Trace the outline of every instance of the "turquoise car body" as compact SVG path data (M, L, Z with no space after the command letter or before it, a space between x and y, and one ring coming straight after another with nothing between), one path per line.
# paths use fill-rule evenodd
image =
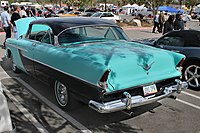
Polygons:
M112 97L113 94L120 93L120 98L123 98L124 93L135 88L146 86L170 79L179 78L181 74L179 63L186 57L184 55L165 50L159 49L139 43L129 41L126 36L122 39L85 40L81 42L73 42L65 43L58 45L56 40L60 34L60 33L54 36L54 41L53 45L34 40L28 38L28 32L30 29L28 26L22 30L18 30L19 38L17 39L11 38L6 40L6 45L7 57L10 57L11 53L13 56L13 61L17 67L19 69L34 76L45 79L47 74L48 76L50 71L54 71L58 74L50 74L50 77L54 80L54 78L61 80L62 82L66 82L64 75L67 75L76 81L72 80L68 83L79 81L80 84L84 82L84 85L80 85L75 86L75 84L69 85L72 93L78 94L88 101L94 101L99 103L110 102L117 99ZM101 20L102 25L120 28L110 21L108 25L106 20ZM106 76L106 86L101 86L102 78L105 74ZM18 27L22 27L25 19L16 22ZM40 30L49 30L45 26L36 28L35 31ZM32 67L30 64L26 65L23 59L27 59L32 63ZM30 23L36 18L29 18L28 22ZM100 112L94 105L91 105L92 108ZM63 30L61 33L67 29L70 29L74 27L70 27ZM104 111L107 112L112 112L116 110ZM43 69L48 67L48 71ZM127 109L129 105L125 104ZM86 21L83 17L81 20ZM92 22L91 25L95 25ZM122 108L118 109L122 111Z

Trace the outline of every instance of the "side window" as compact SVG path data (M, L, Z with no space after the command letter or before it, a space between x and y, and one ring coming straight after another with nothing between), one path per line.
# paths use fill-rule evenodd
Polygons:
M29 33L28 37L29 39L38 41L42 43L53 44L53 33L50 27L46 25L38 24L33 24Z
M115 15L110 14L112 13L108 13L107 12L106 17L113 17Z
M116 37L111 28L109 28L106 33L105 36L105 38L112 39L116 39Z
M162 38L155 43L158 45L163 45L170 46L183 47L184 45L184 38L180 37L166 37Z
M58 41L60 45L66 45L66 43L70 43L79 42L81 38L78 32L80 32L76 29L69 29L71 30L67 30L61 33L58 37Z
M100 16L102 17L106 17L106 14L104 13Z

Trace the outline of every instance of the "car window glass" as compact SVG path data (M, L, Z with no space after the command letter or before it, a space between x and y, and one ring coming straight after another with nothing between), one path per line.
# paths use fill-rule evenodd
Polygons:
M34 40L44 43L53 44L53 36L51 28L48 26L40 24L35 24L33 25L32 25L28 38L32 40Z
M51 30L48 30L41 40L42 43L52 44L53 45L54 40L53 36L50 31Z
M159 45L174 46L175 46L179 47L184 46L184 38L180 37L164 37L162 38L156 42L158 46Z
M100 17L101 15L101 13L95 13L91 16L94 17Z
M79 44L85 42L90 42L96 40L96 41L119 40L128 40L128 38L121 28L116 27L104 26L87 26L85 27L79 27L71 29L65 30L58 35L58 41L60 45L69 45L73 43L74 44Z
M106 17L113 17L115 15L110 14L112 13L108 13L107 12Z
M116 39L116 36L110 27L107 31L106 35L105 33L105 38Z
M106 17L106 13L104 13L100 16L102 17Z

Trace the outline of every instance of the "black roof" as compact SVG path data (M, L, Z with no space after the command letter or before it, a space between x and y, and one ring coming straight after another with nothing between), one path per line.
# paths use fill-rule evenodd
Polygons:
M194 44L198 46L200 46L200 31L196 30L178 30L176 31L177 30L170 32L164 35L165 36L178 36L184 38L185 42L185 44L189 45L190 44Z
M59 18L55 17L57 18L49 18L39 19L31 22L30 24L43 24L47 25L51 27L55 35L57 35L62 31L67 28L79 26L84 25L101 25L118 26L115 23L110 20L103 19L99 18L81 17L65 17Z

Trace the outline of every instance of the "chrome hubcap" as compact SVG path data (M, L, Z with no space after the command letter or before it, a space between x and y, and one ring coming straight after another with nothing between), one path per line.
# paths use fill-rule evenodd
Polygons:
M199 71L200 67L196 65L191 65L190 67L189 65L185 71L185 78L189 85L193 87L199 87L200 85L199 80L200 82L200 69Z
M66 106L68 102L68 94L66 86L60 82L56 81L55 86L55 92L56 98L58 102L61 106Z

